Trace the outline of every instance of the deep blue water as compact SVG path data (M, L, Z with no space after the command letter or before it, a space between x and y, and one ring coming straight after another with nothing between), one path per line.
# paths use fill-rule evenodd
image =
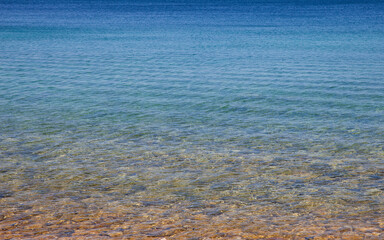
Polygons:
M320 209L329 215L328 219L371 221L371 226L383 226L384 147L384 3L377 1L151 1L1 1L0 5L0 197L5 207L2 214L7 214L17 202L38 208L39 203L28 203L28 199L42 200L48 196L63 199L67 196L84 199L97 194L107 200L98 204L105 207L112 200L125 206L126 202L142 203L154 199L165 203L198 204L204 213L204 201L219 201L223 212L233 200L247 206L273 206L285 216L296 216L299 222ZM57 201L46 205L54 209Z

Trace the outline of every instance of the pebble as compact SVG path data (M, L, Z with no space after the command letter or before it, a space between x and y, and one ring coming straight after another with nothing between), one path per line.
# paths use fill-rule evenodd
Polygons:
M0 224L0 231L5 231L9 229L9 227L10 229L12 225L8 223L2 223L4 224Z
M360 240L362 239L359 235L358 237L355 233L349 232L345 232L347 233L343 233L342 236L343 239L354 240Z
M76 216L72 218L73 221L78 222L84 222L90 219L86 217Z
M34 224L28 225L24 228L30 230L35 230L44 228L44 225L41 223L36 223Z
M353 227L349 226L344 226L346 227L340 227L338 230L338 232L344 233L345 232L349 232L353 231Z
M123 236L123 232L119 231L114 231L107 234L111 237L122 237Z
M82 236L85 235L83 236L88 235L91 233L89 231L80 229L78 229L72 234L75 236Z
M361 227L356 230L367 233L380 232L380 229L379 228L369 227Z
M257 237L257 235L256 234L248 233L242 233L241 236L246 239L256 239Z

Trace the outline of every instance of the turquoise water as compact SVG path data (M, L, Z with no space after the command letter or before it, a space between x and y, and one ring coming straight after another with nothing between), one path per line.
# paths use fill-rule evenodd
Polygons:
M376 2L319 1L297 2L206 2L148 1L137 3L120 1L112 3L104 1L41 2L1 1L0 6L0 204L0 225L4 238L47 237L107 237L148 238L165 237L179 239L196 237L231 238L281 237L286 238L315 237L350 237L379 239L383 237L384 217L384 4Z

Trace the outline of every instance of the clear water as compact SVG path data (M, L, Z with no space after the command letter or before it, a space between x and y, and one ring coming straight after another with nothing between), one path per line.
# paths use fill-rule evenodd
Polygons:
M0 238L52 238L59 237L101 239L110 238L149 239L198 239L202 238L245 239L276 237L287 239L315 238L384 239L384 3L376 1L275 1L251 2L213 1L207 2L185 1L48 1L12 1L2 0L0 7Z

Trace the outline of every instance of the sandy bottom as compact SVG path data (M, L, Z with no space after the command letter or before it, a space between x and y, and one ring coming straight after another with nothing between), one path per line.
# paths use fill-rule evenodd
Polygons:
M67 198L47 200L43 203L37 204L15 204L12 208L6 201L12 202L12 197L0 199L8 206L1 209L0 222L0 239L164 239L276 239L384 239L384 218L368 219L361 217L345 219L338 219L326 214L322 214L321 209L308 213L286 215L270 207L250 206L242 206L240 202L230 204L218 201L205 202L198 206L188 205L181 203L165 204L160 201L150 201L137 203L129 202L125 203L110 201L106 204L102 199L98 202L96 198L78 199Z

